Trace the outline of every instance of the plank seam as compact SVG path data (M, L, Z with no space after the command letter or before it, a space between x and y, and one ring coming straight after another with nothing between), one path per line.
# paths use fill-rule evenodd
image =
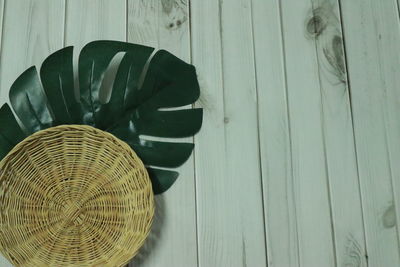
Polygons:
M64 15L63 32L63 38L62 42L64 48L65 47L66 33L67 17L67 1L69 0L64 0Z
M3 1L2 15L1 13L2 17L1 27L2 25L2 27L0 31L0 53L2 53L3 39L4 28L5 16L6 0Z
M334 256L334 266L338 266L337 244L336 237L336 233L334 223L333 207L332 200L331 184L329 171L328 164L327 147L326 142L326 135L325 126L326 126L324 118L324 106L322 102L323 97L322 92L323 89L321 77L320 61L319 52L318 54L319 45L317 39L314 39L314 44L316 60L316 65L318 66L317 70L320 95L321 107L321 122L322 140L325 169L327 191L327 195L329 203L329 212L331 228L331 236L333 243L332 247ZM315 16L314 12L315 8L313 0L311 1L312 15Z
M393 206L395 207L398 202L396 194L394 187L395 183L394 181L394 177L392 168L390 148L388 140L388 136L387 123L385 123L385 136L384 134L385 139L385 143L387 154L388 159L389 157L388 166L390 177L390 181L393 197ZM398 220L399 214L395 213L396 215L396 224L395 224L397 239L399 240L397 241L399 249L400 249L400 243L399 226L399 222ZM383 113L384 119L386 122L386 117Z
M126 0L125 3L125 23L126 21L125 25L126 29L125 27L125 41L128 42L128 35L129 23L129 19L128 19L129 17L128 8L129 10L128 5L128 0Z
M393 205L395 208L397 203L400 203L397 197L395 188L396 182L393 174L392 163L392 157L390 152L389 139L389 135L388 137L389 132L387 128L388 123L385 123L385 143L389 161L388 164L388 170L389 168L391 186L393 197ZM400 214L397 213L399 212L395 212L396 218L396 231L398 242L398 247L400 251L400 232L399 234L400 228L399 230L400 224ZM398 0L393 2L396 7L396 10L399 11ZM399 12L397 12L398 16L396 17L397 19L397 25L399 25L400 21ZM386 122L386 113L384 111L383 115ZM387 98L385 98L385 102L387 103ZM381 65L381 62L378 63ZM382 69L381 66L380 69Z
M262 157L261 153L260 124L260 119L259 92L259 88L257 76L256 50L255 43L254 34L253 5L252 0L248 0L250 7L251 31L252 48L253 62L254 75L256 94L256 103L257 133L257 139L258 147L257 145L258 153L258 161L260 177L261 194L262 208L262 217L264 226L263 231L264 229L264 241L265 251L266 265L269 266L268 254L266 222L265 202L264 191L264 183L261 158Z
M286 62L287 62L286 56L285 39L284 32L283 17L282 2L278 0L279 20L279 24L281 31L282 52L283 58L283 68L284 80L286 105L287 115L287 124L289 136L288 135L289 142L290 172L292 183L291 192L293 199L295 200L294 180L293 159L292 153L293 151L293 146L291 124L290 107L288 93L288 83ZM294 211L295 225L296 245L298 266L301 267L301 263L300 244L298 229L297 208L295 201L294 200L293 210ZM290 218L290 216L287 217Z
M6 0L3 1L2 18L2 22L1 24L2 28L0 30L0 56L2 56L3 52L3 48L2 50L4 40L3 36L4 32L5 18ZM1 92L1 87L0 90Z
M196 243L197 241L196 248L196 263L198 267L200 266L199 257L200 259L199 250L199 246L200 241L199 232L199 226L198 219L199 221L198 210L198 189L197 182L196 161L196 149L194 149L193 152L193 160L194 182L194 189L195 211L195 217ZM189 28L189 43L190 47L189 52L190 62L193 63L192 61L193 57L193 51L192 44L193 40L192 29L193 25L192 20L192 1L188 0L188 12L189 20L188 18ZM196 147L196 139L194 135L193 138L193 142ZM192 104L192 108L195 107L196 103Z
M395 4L397 8L398 14L398 18L400 21L400 13L399 0L398 0L394 2L396 3Z
M350 109L351 125L352 125L354 149L356 160L356 168L358 180L358 184L360 193L360 201L362 212L362 220L364 228L364 241L366 262L366 266L369 267L368 254L368 248L367 237L366 224L364 214L363 190L361 186L361 180L359 166L359 160L357 147L357 143L355 135L354 115L353 112L351 85L350 76L348 70L347 48L346 44L345 29L343 26L343 13L341 4L341 0L338 0L339 16L342 34L342 41L344 49L343 48L344 58L345 73L347 80L347 85L349 101Z

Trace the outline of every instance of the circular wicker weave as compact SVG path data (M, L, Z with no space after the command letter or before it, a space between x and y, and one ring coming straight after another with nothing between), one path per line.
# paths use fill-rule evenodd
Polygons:
M50 128L33 134L17 145L0 163L0 250L15 266L123 266L135 255L143 243L149 232L154 212L153 194L151 184L146 169L141 161L128 145L110 134L89 126L66 125Z

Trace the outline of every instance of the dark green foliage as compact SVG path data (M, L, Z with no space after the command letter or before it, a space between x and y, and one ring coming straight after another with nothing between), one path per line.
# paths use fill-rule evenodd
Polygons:
M21 129L16 121L8 104L4 104L0 109L0 126L2 126L0 129L0 158L3 158L12 148L26 137L26 136Z
M178 176L177 172L156 168L160 167L179 167L191 156L194 144L146 140L141 135L178 138L191 136L198 132L202 123L202 109L194 109L164 110L168 108L177 108L192 104L198 99L200 92L194 67L186 63L164 50L160 50L151 57L154 49L146 46L114 41L96 41L88 44L82 49L79 58L79 84L80 94L79 99L75 97L73 66L73 47L67 47L52 54L44 62L40 70L40 79L35 67L29 68L15 81L10 90L10 101L15 112L28 134L57 125L66 124L86 124L110 132L130 145L148 167L155 194L166 191L174 183ZM4 105L0 111L0 159L4 157L25 135L17 123L8 105ZM123 53L113 83L110 100L103 104L99 97L106 72L109 71L111 63L118 53Z

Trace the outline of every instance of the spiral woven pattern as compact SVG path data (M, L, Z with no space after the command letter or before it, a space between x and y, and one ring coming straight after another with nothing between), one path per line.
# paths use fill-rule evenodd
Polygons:
M15 266L50 266L54 267L71 266L123 266L135 255L149 233L154 213L153 193L148 174L142 162L127 144L110 134L89 126L66 125L50 128L33 134L17 145L0 163L0 250Z

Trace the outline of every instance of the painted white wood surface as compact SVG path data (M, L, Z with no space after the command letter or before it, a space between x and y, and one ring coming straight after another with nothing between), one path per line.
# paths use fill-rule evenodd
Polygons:
M313 0L306 22L306 33L310 41L315 46L321 99L322 128L325 153L326 169L328 180L331 210L333 235L337 266L367 266L365 242L364 225L355 147L353 126L345 57L343 46L343 38L339 8L339 2L335 0Z
M268 264L272 266L291 266L296 267L300 266L299 255L296 209L294 198L294 189L291 156L291 150L286 83L285 62L282 43L282 30L280 18L280 4L276 1L264 1L252 0L255 59L256 67L259 109L260 155L263 181L266 237L267 242Z
M140 266L156 267L173 266L180 267L197 266L197 247L194 167L194 160L192 156L182 167L178 168L180 175L172 188L165 193L156 197L156 214L152 234L139 254L129 265L133 267ZM154 47L158 49L164 49L174 54L185 61L190 63L190 41L189 6L187 0L128 0L128 41ZM185 138L178 141L193 142L193 138ZM171 140L163 138L168 141L175 141Z
M400 194L400 171L399 167L400 153L400 115L399 111L400 103L400 54L399 15L396 1L341 1L350 86L359 169L365 222L368 258L370 266L400 266L399 230Z
M4 7L4 0L0 0L0 54L1 52L1 43L2 31L1 31L3 27L3 23Z
M265 221L268 261L269 266L288 266L299 267L299 244L297 228L296 207L294 197L294 190L291 148L286 83L285 60L283 52L280 10L280 4L276 1L263 1L253 0L252 4L256 73L256 79L258 91L259 121L260 156L262 169L265 217Z
M269 265L284 266L299 266L299 261L306 266L328 265L365 266L364 236L353 135L350 106L346 83L346 75L341 38L341 29L337 1L317 1L297 1L306 9L306 13L298 6L287 6L291 14L285 18L285 4L281 14L276 2L268 2L254 1L253 8L254 33L256 51L257 73L260 101L260 123L261 159L263 169L268 252ZM309 206L298 201L292 202L298 188L293 188L293 179L305 180L291 175L290 147L297 144L295 139L290 142L289 129L293 130L291 136L296 137L299 131L309 131L301 127L303 120L312 117L301 114L297 117L291 116L291 125L300 121L300 130L287 126L287 105L284 80L286 74L288 85L288 96L297 91L306 98L299 100L298 95L290 102L290 108L295 109L295 116L302 107L295 103L311 107L307 98L317 97L315 104L316 113L320 116L313 125L310 136L315 142L315 133L322 130L319 134L322 138L320 145L311 144L310 148L318 148L319 153L323 153L326 166L320 161L319 165L324 167L329 183L320 185L320 190L330 190L326 193L329 203L318 212L313 211L317 216L329 206L333 224L331 241L322 235L316 233L312 223L307 223L309 230L300 228L296 220L296 214L299 220L303 218L315 219L316 216L303 215L300 211L302 206ZM320 253L315 253L317 246L325 253L330 247L334 240L335 261ZM283 36L286 46L282 48L280 29L288 27L292 30L294 24L301 28L294 28L298 35L285 31ZM304 160L313 156L309 154L310 149L306 147L301 155L292 154L292 159L295 163L298 157ZM286 51L286 55L303 51L300 55L304 60L293 60L291 56L283 58L282 49ZM299 243L298 235L314 239L316 247L311 247L307 240ZM306 83L294 82L295 86L289 87L293 75L295 81L303 81L296 76L307 78ZM286 40L286 33L299 41ZM317 87L311 94L303 89ZM282 58L289 67L282 69ZM310 187L306 185L304 193L308 193ZM329 220L324 227L329 228ZM279 20L282 14L282 26ZM324 175L317 175L317 180ZM267 32L264 25L268 25ZM310 258L306 258L307 252Z
M212 0L191 2L192 36L192 57L202 80L202 95L199 106L203 107L205 112L202 130L196 137L196 170L199 260L199 266L266 266L266 256L263 217L263 208L258 143L257 98L251 25L251 6L248 0L216 2ZM207 24L203 21L207 17Z
M89 42L95 40L100 40L105 39L109 40L126 41L126 0L115 0L111 1L103 0L89 0L85 1L75 0L66 0L65 36L65 46L74 46L74 50L75 56L77 56L82 47Z
M309 1L299 1L293 2L285 1L281 3L282 24L285 56L288 105L290 122L292 166L293 170L293 188L296 210L300 265L313 267L322 266L331 267L335 266L335 256L333 234L327 171L324 150L324 142L322 124L322 113L321 98L315 45L305 38L305 21L311 6Z
M349 267L400 267L399 231L400 197L400 130L400 49L399 12L397 0L298 0L294 1L232 0L85 0L0 0L0 104L7 102L9 86L30 65L39 65L47 55L65 46L75 45L75 63L78 51L88 42L99 39L126 40L168 50L197 68L202 94L197 106L204 108L204 126L194 140L196 145L193 157L180 169L181 175L176 184L165 194L157 197L157 214L150 239L130 266L217 267L221 266L318 267L342 266ZM12 266L0 257L0 267Z

